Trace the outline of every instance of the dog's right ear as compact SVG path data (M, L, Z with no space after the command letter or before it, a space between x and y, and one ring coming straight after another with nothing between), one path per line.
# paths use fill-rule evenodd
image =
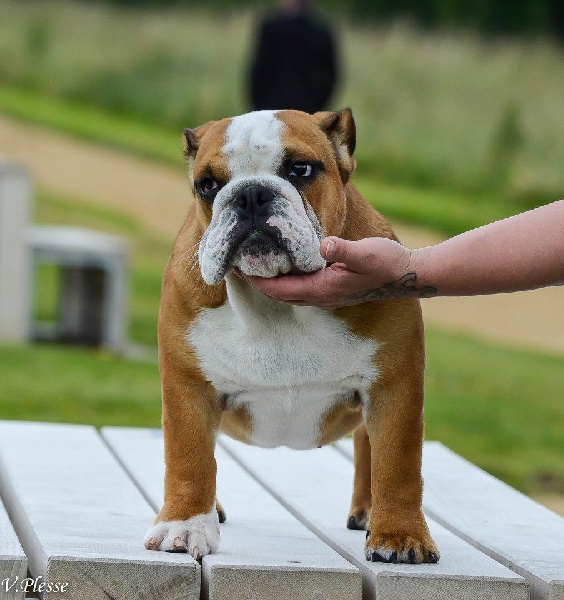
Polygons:
M186 128L183 132L183 145L184 155L187 160L195 157L199 147L201 139L206 132L216 121L211 121L196 128Z
M194 157L196 153L199 146L199 139L196 134L194 129L187 128L183 130L183 152L186 159Z

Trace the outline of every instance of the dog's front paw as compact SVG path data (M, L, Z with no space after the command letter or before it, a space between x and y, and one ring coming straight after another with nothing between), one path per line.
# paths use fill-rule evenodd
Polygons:
M367 537L365 550L366 560L374 562L401 563L417 564L422 563L437 563L440 557L440 554L434 542L427 531L419 535L407 533L389 533L367 532Z
M198 559L205 555L216 552L218 548L220 535L218 514L214 506L210 513L197 515L184 521L160 521L150 528L145 537L144 544L147 549L171 552L188 552L194 559Z

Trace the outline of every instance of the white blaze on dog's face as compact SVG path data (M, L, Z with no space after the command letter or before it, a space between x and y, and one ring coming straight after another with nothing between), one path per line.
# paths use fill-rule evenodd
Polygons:
M313 116L296 111L260 111L205 125L195 130L186 130L186 153L191 164L200 221L205 228L200 241L198 256L203 280L210 285L220 283L228 271L234 267L249 275L272 277L287 273L312 272L326 265L319 252L320 242L325 235L338 233L344 219L344 185L353 168L351 156L354 146L354 123L349 110L336 113L319 113ZM342 197L338 203L328 202L325 211L322 198L339 193ZM343 209L335 211L336 204Z

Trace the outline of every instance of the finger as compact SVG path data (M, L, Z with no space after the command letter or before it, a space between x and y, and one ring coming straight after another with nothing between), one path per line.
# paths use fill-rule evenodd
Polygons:
M320 253L328 262L335 263L342 263L350 270L354 272L363 273L366 269L367 245L367 240L351 241L332 236L323 240L320 247Z
M299 275L290 275L274 278L262 278L240 274L252 287L271 298L302 306L316 306L322 308L337 308L359 302L351 297L351 293L365 289L365 276L354 272L341 263L335 263L329 267L311 274Z
M323 278L320 274L323 271L318 271L312 274L298 275L289 275L273 278L264 278L242 274L242 277L254 288L268 296L276 299L294 302L307 302L310 296L316 295L316 290L319 289L319 280Z

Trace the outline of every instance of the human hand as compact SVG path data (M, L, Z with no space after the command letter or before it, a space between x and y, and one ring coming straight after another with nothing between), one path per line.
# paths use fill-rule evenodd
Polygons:
M330 264L325 268L309 274L297 275L287 275L274 278L264 278L249 276L239 273L251 286L270 297L297 305L309 305L324 308L335 308L360 303L368 300L430 296L435 292L434 288L417 288L417 274L411 269L412 251L392 240L385 238L367 238L357 241L349 241L335 237L328 237L321 242L320 253Z

